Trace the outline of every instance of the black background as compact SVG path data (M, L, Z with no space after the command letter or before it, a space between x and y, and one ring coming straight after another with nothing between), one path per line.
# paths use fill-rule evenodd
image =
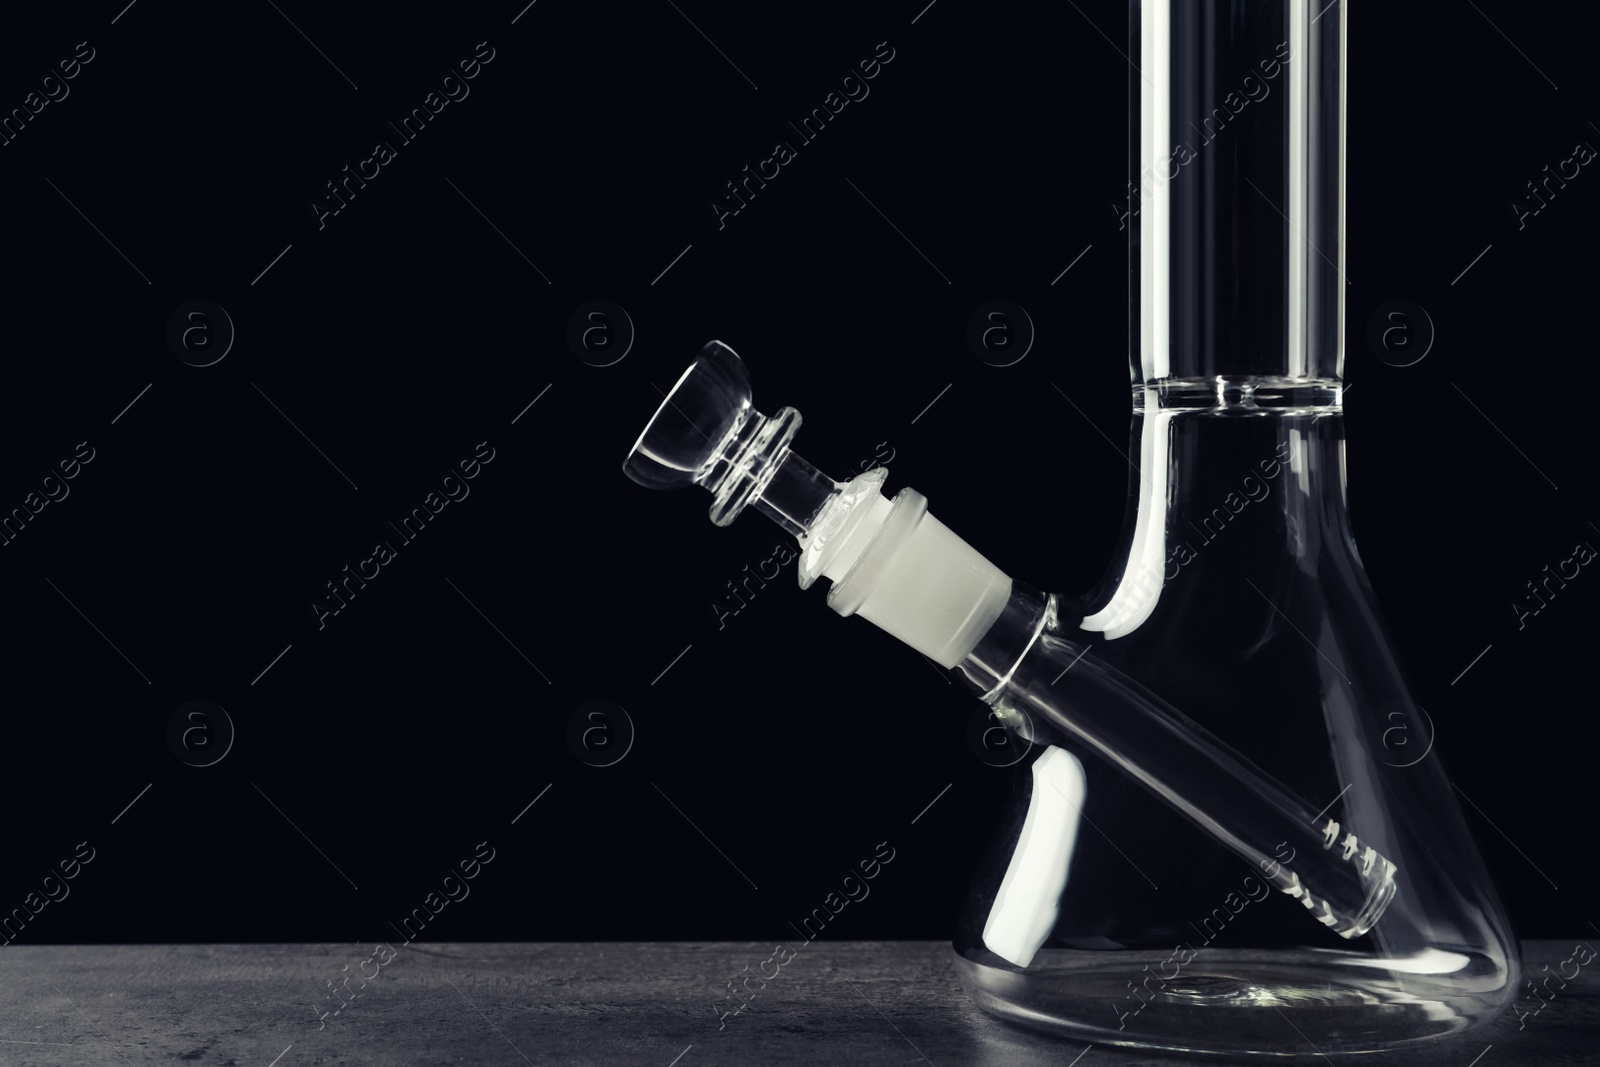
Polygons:
M893 450L888 491L914 484L948 525L1032 585L1075 592L1094 580L1116 540L1129 471L1118 453L1128 431L1125 242L1112 207L1126 179L1126 6L1114 0L1067 4L574 4L345 7L118 0L53 8L0 37L0 106L9 111L84 39L96 56L0 155L6 352L0 394L0 509L10 512L82 440L96 457L0 554L6 634L3 912L85 840L97 856L18 943L379 939L484 840L496 858L425 935L446 940L777 937L883 840L897 851L871 902L846 910L829 937L944 937L1010 775L977 760L964 732L976 702L893 639L779 577L720 629L712 601L783 539L756 514L715 530L702 491L654 495L626 480L618 465L666 390L706 339L722 338L747 360L761 411L792 404L806 416L796 450L838 478ZM1585 812L1595 776L1592 677L1600 578L1586 572L1519 632L1510 601L1581 540L1600 546L1589 402L1600 181L1588 167L1519 232L1511 198L1581 141L1600 145L1591 31L1578 14L1486 2L1353 5L1349 20L1347 421L1349 501L1370 576L1480 843L1522 936L1569 935L1600 919ZM496 457L427 530L320 631L311 600L485 439ZM869 89L720 230L709 203L884 40L895 52ZM322 230L309 204L483 40L493 62ZM204 369L179 361L164 340L168 315L191 298L220 303L238 330L228 357ZM564 339L569 314L596 297L625 306L638 332L627 358L602 369L579 360ZM1038 340L1014 367L986 365L965 344L968 314L993 297L1027 308ZM167 717L191 698L226 707L238 738L216 766L186 767L166 746ZM1370 314L1397 298L1426 308L1438 338L1416 366L1388 366L1362 340ZM568 716L595 698L626 708L638 738L615 767L587 767L568 749Z

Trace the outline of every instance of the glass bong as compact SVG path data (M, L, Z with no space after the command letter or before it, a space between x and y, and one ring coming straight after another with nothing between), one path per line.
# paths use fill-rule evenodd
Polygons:
M1489 1021L1515 998L1521 965L1515 940L1432 745L1432 722L1412 700L1380 619L1347 519L1342 428L1345 0L1133 1L1130 52L1129 314L1135 468L1120 546L1100 583L1080 596L1048 595L1012 578L934 517L915 489L883 498L884 467L837 483L790 449L801 415L755 411L744 363L720 341L708 344L669 392L624 462L629 478L654 489L699 485L713 493L712 522L725 526L750 504L798 539L800 587L829 578L828 604L842 615L859 614L960 677L1030 754L1010 811L973 883L954 941L958 974L977 1005L1006 1019L1091 1042L1213 1053L1326 1054L1398 1049Z

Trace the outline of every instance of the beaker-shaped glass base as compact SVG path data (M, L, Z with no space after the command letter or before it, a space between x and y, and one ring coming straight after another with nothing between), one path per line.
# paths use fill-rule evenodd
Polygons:
M978 1005L1001 1017L1095 1042L1210 1053L1290 1055L1383 1050L1459 1032L1500 1013L1517 996L1518 948L1440 761L1431 718L1412 698L1352 541L1346 509L1342 417L1334 399L1290 397L1277 407L1220 397L1209 406L1164 404L1153 395L1134 421L1135 474L1122 550L1100 587L1081 599L1056 601L1028 651L986 699L1032 740L1032 762L1020 763L1008 814L978 872L955 938L960 976ZM1233 775L1168 743L1172 736L1202 733L1232 754ZM1120 696L1115 679L1127 679L1171 710L1150 717ZM1362 893L1370 872L1391 876L1365 913ZM1356 869L1370 845L1376 866Z

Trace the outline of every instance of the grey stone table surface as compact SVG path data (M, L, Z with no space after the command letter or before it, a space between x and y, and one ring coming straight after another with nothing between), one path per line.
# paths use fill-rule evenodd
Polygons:
M985 1016L967 1000L957 980L948 943L937 942L814 942L803 947L741 1014L728 1016L727 982L772 955L767 943L413 944L379 952L374 945L237 945L7 946L0 953L0 1063L22 1067L191 1063L224 1067L299 1067L316 1064L444 1065L623 1064L644 1067L707 1067L714 1064L962 1064L1077 1067L1143 1067L1219 1060L1152 1054L1037 1035ZM1582 972L1546 1003L1525 998L1538 1015L1508 1014L1468 1034L1378 1058L1383 1062L1460 1067L1504 1067L1511 1064L1600 1064L1600 976ZM1533 941L1525 945L1525 969L1531 977L1571 955L1571 941ZM330 981L354 991L349 1002L328 999Z

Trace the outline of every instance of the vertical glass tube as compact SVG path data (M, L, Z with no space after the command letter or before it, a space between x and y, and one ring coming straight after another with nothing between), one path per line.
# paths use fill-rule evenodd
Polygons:
M1342 374L1343 268L1343 129L1345 5L1343 0L1134 0L1131 11L1129 236L1130 363L1135 386L1166 384L1181 390L1226 378L1335 382Z

